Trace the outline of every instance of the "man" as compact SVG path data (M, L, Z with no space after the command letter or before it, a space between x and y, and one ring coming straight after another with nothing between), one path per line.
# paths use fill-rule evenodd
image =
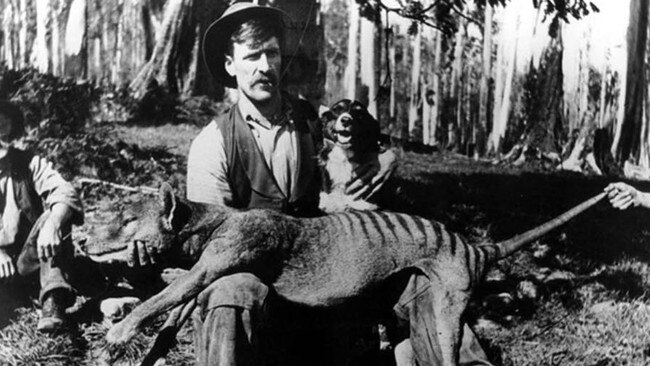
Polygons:
M73 253L71 241L69 237L71 224L81 224L83 220L83 212L81 202L74 188L52 168L52 164L28 151L19 149L20 141L24 135L23 116L18 106L6 101L0 101L0 211L2 215L0 233L0 277L5 283L18 281L18 276L26 276L39 269L40 273L40 301L42 305L42 313L36 328L40 331L53 332L62 329L65 324L65 310L74 299L73 290L67 279ZM35 243L28 241L28 236L34 225L41 225Z
M210 72L221 84L238 89L238 103L205 127L192 143L188 160L187 196L189 200L241 208L268 208L303 217L317 215L320 179L316 163L316 154L322 138L317 116L311 106L280 91L282 78L283 22L286 16L281 10L237 2L206 30L203 45L203 54ZM199 311L194 314L196 332L195 347L199 365L233 365L266 363L311 364L324 361L318 348L342 349L328 341L324 343L314 332L300 332L301 324L314 322L309 309L296 309L275 296L272 289L263 284L254 275L245 273L224 277L215 282L198 297ZM366 167L348 188L348 192L362 198L375 192L395 168L395 154L390 150L380 157L381 165L378 171ZM414 274L400 303L403 317L408 321L410 309L420 296L425 277ZM411 325L423 323L416 316L410 315ZM430 364L418 358L422 366Z

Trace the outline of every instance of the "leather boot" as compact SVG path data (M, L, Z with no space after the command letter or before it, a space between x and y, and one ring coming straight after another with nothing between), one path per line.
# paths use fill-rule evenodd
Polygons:
M37 330L46 333L51 333L59 331L63 329L65 325L66 319L65 311L69 301L69 295L68 291L60 289L56 289L47 293L44 298L42 305L42 313L37 325Z

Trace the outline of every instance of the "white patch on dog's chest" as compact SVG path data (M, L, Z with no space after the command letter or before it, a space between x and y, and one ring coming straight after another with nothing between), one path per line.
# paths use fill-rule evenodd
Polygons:
M354 172L356 165L349 161L344 150L335 145L328 155L328 159L325 165L325 167L329 175L331 182L331 191L333 192L338 191L343 192L347 184L352 181Z

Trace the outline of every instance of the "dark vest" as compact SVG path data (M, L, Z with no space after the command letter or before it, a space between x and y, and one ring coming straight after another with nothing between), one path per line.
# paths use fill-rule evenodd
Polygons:
M296 184L295 197L290 191L288 196L281 191L257 144L250 128L237 107L233 107L226 113L217 119L217 124L224 139L224 145L227 159L228 177L233 198L232 206L236 208L266 208L276 210L296 216L313 216L318 214L318 205L320 186L320 175L318 170L316 157L317 147L322 141L320 130L316 125L318 120L317 114L307 102L298 100L290 100L293 112L292 117L298 139L298 174Z

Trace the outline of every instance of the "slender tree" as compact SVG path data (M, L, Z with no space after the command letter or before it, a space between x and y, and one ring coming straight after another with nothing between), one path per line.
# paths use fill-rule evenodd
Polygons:
M358 5L355 0L348 0L349 31L348 36L347 61L347 66L345 72L346 97L353 100L356 99L357 93L357 81L358 59L358 50L359 48L358 43L360 18Z
M482 73L480 78L479 91L479 105L478 124L475 129L474 139L475 145L475 155L478 156L484 155L486 147L486 134L488 123L489 83L492 71L492 18L493 10L490 4L486 3L484 16L483 35L482 64Z
M416 124L419 118L420 97L419 92L421 84L421 66L422 32L418 30L412 39L412 45L411 80L409 97L410 95L408 122L408 134L409 138L415 138Z
M378 60L379 58L377 53L380 49L379 30L376 20L370 20L362 17L360 29L360 79L362 87L367 91L363 99L364 103L366 100L369 113L375 117L378 118L377 98L379 79Z
M646 45L648 28L648 12L649 0L631 0L630 5L630 14L627 38L628 59L625 92L624 115L619 127L616 132L613 149L619 162L623 162L632 156L639 157L641 128L643 119L643 109L646 91L645 78Z

